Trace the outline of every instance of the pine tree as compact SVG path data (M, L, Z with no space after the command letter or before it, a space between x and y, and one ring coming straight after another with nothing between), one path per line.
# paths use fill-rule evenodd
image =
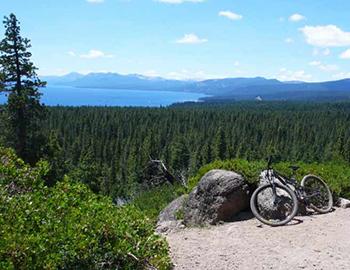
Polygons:
M224 132L223 128L220 127L216 135L214 147L214 150L215 158L218 159L224 160L226 157L227 148L225 132Z
M5 78L4 73L3 75L1 68L0 71L0 91L1 93L4 89L4 82Z
M190 158L190 153L185 140L183 137L179 137L173 144L171 150L172 169L175 170L188 170Z
M8 102L6 108L8 116L9 125L8 140L9 144L14 147L18 155L28 162L33 163L39 158L40 146L43 142L39 132L39 120L43 118L45 110L43 106L40 102L40 97L39 88L45 86L44 82L40 81L36 73L37 68L33 64L30 59L32 55L28 50L31 46L29 39L21 37L20 32L20 24L15 15L12 14L4 19L5 37L0 43L0 73L3 74L3 91L8 92Z

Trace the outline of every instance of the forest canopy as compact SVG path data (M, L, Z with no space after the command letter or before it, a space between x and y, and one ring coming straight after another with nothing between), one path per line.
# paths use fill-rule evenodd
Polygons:
M224 105L220 104L182 105L164 108L65 107L50 107L48 119L43 125L47 134L54 131L57 135L56 139L60 146L59 150L65 162L65 171L80 179L94 190L115 197L126 197L135 193L146 179L144 172L150 157L164 160L174 174L184 173L193 176L200 167L213 161L238 158L250 160L262 160L272 153L277 153L284 161L324 162L335 161L349 164L350 157L350 103L300 103L278 102L240 102Z

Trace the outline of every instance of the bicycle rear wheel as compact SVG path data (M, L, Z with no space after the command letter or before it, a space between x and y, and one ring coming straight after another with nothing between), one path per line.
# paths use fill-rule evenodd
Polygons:
M320 213L327 213L332 209L333 205L333 200L331 192L329 188L325 182L320 178L314 175L306 175L302 180L301 185L304 189L305 194L305 198L308 202L308 206L312 209Z
M297 213L298 209L298 202L297 198L295 194L289 187L281 185L282 184L275 183L275 192L272 184L268 184L261 186L257 189L256 189L251 198L250 203L251 209L255 217L261 222L270 226L279 226L284 225L291 221Z

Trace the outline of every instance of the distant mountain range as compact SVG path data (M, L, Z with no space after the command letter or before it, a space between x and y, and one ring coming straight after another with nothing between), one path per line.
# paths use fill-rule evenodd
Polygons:
M274 79L267 79L262 77L250 78L235 78L215 79L199 81L173 80L166 79L159 77L149 77L137 74L125 75L114 73L92 73L85 75L77 73L70 73L63 76L45 76L41 78L51 85L55 85L70 86L82 88L98 88L144 90L172 91L193 92L206 94L211 96L207 100L250 100L258 97L264 100L350 100L350 79L346 79L335 81L312 83L298 81L284 82Z

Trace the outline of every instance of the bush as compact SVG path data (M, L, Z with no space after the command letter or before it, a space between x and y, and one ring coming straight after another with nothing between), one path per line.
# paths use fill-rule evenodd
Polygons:
M31 190L34 188L38 188L44 184L42 178L49 170L49 164L44 161L39 162L35 168L32 168L24 163L21 159L16 156L13 150L0 147L0 185L4 186L15 185L18 191L25 190Z
M184 193L180 186L174 186L166 184L165 185L148 190L141 193L133 200L132 204L155 222L156 222L158 216L161 211L172 201Z
M154 221L155 223L160 212L172 201L183 194L190 193L192 189L196 186L202 177L209 171L213 169L221 169L233 171L241 174L253 187L257 184L259 176L262 170L265 170L267 165L265 161L250 161L239 159L232 159L234 160L215 161L200 168L195 176L192 176L189 180L189 184L187 188L180 186L165 185L141 193L134 200L132 204ZM301 180L306 174L314 174L319 176L327 182L331 189L335 197L341 196L346 198L350 198L350 167L344 163L337 163L333 162L327 163L314 163L310 164L299 162L295 164L301 167L300 168L297 173L297 179ZM291 176L292 171L289 166L296 163L285 162L281 162L273 165L275 169L284 175ZM183 213L180 212L175 214L181 219Z
M9 150L0 149L0 269L142 269L149 263L160 269L169 269L171 264L168 254L168 247L165 241L154 233L153 223L142 213L133 206L129 206L118 208L113 205L111 199L94 194L83 184L74 183L67 178L63 181L50 188L40 184L46 166L41 165L37 168L31 169L20 160ZM8 192L8 184L21 185L23 191L14 195Z
M350 198L350 165L343 163L337 163L333 162L327 163L313 163L309 164L300 162L295 163L285 162L274 164L274 168L281 173L287 176L290 176L292 172L289 166L293 164L300 166L300 168L297 172L297 179L301 180L304 175L309 174L314 174L319 176L326 181L335 195ZM243 175L248 182L253 184L257 183L260 172L266 168L266 162L262 161L249 161L238 159L234 159L235 160L217 161L206 165L199 169L198 173L189 180L189 191L196 186L201 178L209 171L213 169L222 169L234 171Z

